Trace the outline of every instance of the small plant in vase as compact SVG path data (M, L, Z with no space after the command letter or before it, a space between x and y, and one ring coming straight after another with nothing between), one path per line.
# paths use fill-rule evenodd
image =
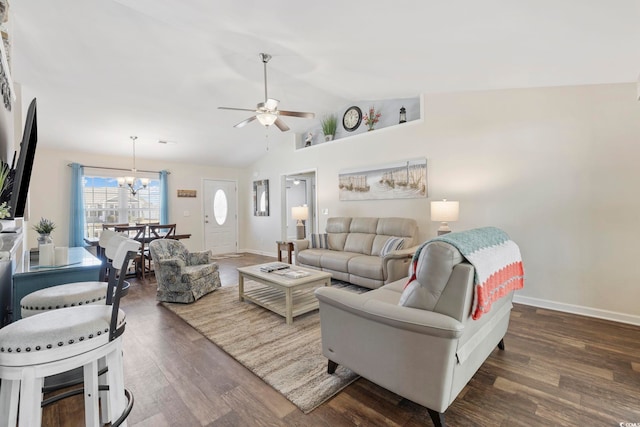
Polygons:
M51 233L56 227L55 223L50 220L45 218L41 218L39 222L34 225L33 228L39 235L38 240L38 244L52 243L52 240L50 236Z
M334 139L337 128L337 117L332 114L324 117L322 121L322 129L325 136L325 141L330 141Z
M368 113L363 116L363 121L368 127L368 131L370 131L374 130L374 125L379 122L380 116L381 118L381 113L376 111L374 107L370 107Z

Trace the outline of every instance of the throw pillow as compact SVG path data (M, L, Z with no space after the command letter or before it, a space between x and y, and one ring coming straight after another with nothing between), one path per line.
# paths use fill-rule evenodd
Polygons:
M391 252L402 249L404 242L404 238L396 237L390 237L386 242L382 248L380 252L380 257L384 257Z
M327 233L323 233L325 234L311 234L311 248L317 248L328 249L328 237Z

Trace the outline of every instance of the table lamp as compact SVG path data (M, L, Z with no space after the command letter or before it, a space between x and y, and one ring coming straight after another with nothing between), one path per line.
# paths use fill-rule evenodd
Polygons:
M297 232L296 239L304 239L306 234L305 229L304 221L308 219L308 207L303 205L303 206L292 207L292 218L297 220L296 228Z
M458 220L459 212L459 201L448 201L445 198L441 201L431 201L431 220L442 222L437 232L438 235L442 235L451 232L451 230L448 225L448 222Z

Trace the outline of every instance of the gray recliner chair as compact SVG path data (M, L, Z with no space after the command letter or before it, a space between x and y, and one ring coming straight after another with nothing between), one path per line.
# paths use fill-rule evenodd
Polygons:
M325 287L317 289L315 293L320 302L320 311L323 355L329 359L328 372L333 373L338 365L343 365L365 378L401 396L426 407L435 425L444 426L444 413L496 346L504 350L503 338L508 328L513 292L494 302L490 311L476 320L471 319L474 290L474 267L466 261L455 247L440 241L427 244L419 255L415 278L421 283L427 308L415 308L399 305L408 277L363 294L355 294L344 290Z

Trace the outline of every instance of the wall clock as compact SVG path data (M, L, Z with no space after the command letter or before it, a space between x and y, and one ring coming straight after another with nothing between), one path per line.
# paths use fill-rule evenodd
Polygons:
M344 114L343 119L343 126L345 130L351 132L355 130L360 126L362 119L362 112L360 108L356 106L352 106L347 109Z

